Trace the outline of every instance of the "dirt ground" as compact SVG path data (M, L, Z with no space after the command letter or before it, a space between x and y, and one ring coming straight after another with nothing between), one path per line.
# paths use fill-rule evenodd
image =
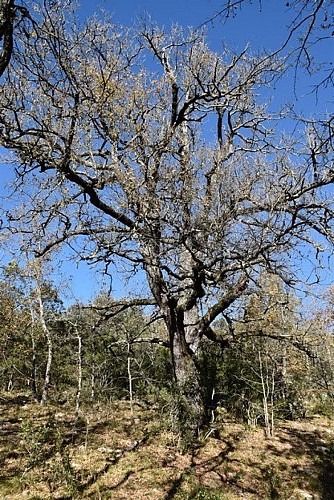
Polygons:
M156 500L160 499L235 500L241 499L326 500L334 499L334 420L317 415L302 421L277 422L275 436L269 440L265 438L264 430L230 422L221 422L204 434L198 444L185 454L180 451L178 436L162 425L165 416L138 404L132 417L125 401L83 410L81 418L76 420L72 410L52 406L42 407L25 395L1 394L0 399L0 498L10 500L27 499L34 500L83 498L92 499Z

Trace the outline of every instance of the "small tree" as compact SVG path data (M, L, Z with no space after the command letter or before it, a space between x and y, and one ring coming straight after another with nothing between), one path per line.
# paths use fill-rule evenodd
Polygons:
M75 317L82 336L82 351L84 372L83 377L86 388L85 392L90 400L98 399L128 399L132 392L132 398L147 398L170 382L167 371L168 355L159 352L162 344L165 350L168 343L156 334L157 325L152 326L150 318L145 316L138 306L124 309L124 303L110 298L107 294L101 293L89 304L84 307L76 305L68 313L67 320L72 322ZM110 315L110 308L114 310Z
M11 283L5 277L0 283L0 326L1 348L1 359L0 363L1 377L1 386L4 390L21 389L30 384L34 393L33 353L30 358L29 332L32 333L28 309L22 303L23 294ZM29 360L33 361L29 367Z
M42 276L41 263L31 262L24 267L20 266L12 260L7 266L3 266L3 281L1 285L3 292L1 296L2 308L3 361L7 366L4 370L7 378L10 373L9 380L13 381L15 376L17 388L23 388L27 385L31 387L32 393L35 398L41 397L44 405L46 401L50 381L51 367L54 348L53 337L60 329L59 317L62 305L55 288L46 280L44 268ZM39 387L43 386L40 392ZM13 382L8 382L10 386Z
M274 416L287 418L291 414L291 409L297 401L298 393L301 388L298 376L304 369L304 361L305 351L311 355L311 346L305 339L304 333L301 327L297 311L298 301L291 293L284 289L283 282L273 275L264 274L259 281L258 285L240 310L236 324L229 339L230 348L226 350L221 368L221 380L219 389L222 395L223 404L233 413L240 416L250 424L255 424L260 421L265 424L267 436L272 436L274 432Z

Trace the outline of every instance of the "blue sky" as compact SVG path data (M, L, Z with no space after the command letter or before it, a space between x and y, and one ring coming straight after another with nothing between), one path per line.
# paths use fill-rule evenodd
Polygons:
M254 0L250 2L246 0L241 7L235 8L235 15L230 17L226 23L221 23L221 18L217 18L213 23L208 23L208 37L213 47L218 49L224 41L234 49L242 49L248 43L256 49L265 49L272 50L278 48L291 21L295 15L295 11L288 7L284 0ZM101 0L97 1L81 0L79 10L82 17L86 17L102 9L111 14L114 21L124 25L130 25L139 21L147 15L159 24L168 28L175 23L185 26L198 26L207 21L220 11L225 0L172 0L159 2L158 0Z
M261 9L256 1L251 5L245 4L242 9L236 9L236 16L223 25L218 19L213 23L208 24L208 36L214 48L218 49L223 40L237 49L241 49L248 43L257 48L265 47L271 49L275 48L279 45L281 38L281 28L289 22L290 15L285 6L285 2L280 0L263 0ZM198 26L210 18L220 10L223 2L219 0L171 0L167 1L149 0L104 0L97 2L86 0L82 0L80 10L83 15L88 15L101 8L112 14L114 21L126 25L134 23L146 15L150 15L153 20L167 28L176 23L185 26Z
M278 48L286 36L286 27L291 21L292 12L286 7L286 2L282 0L262 0L261 4L255 0L250 5L247 1L241 9L236 9L236 15L231 17L224 23L219 19L207 24L207 35L210 46L218 52L224 43L236 51L241 51L248 43L254 52L265 50L269 52ZM222 6L223 0L171 0L167 1L151 0L102 0L96 1L82 0L79 12L82 19L102 9L111 14L115 22L125 25L132 25L149 15L153 21L167 29L172 25L177 23L183 26L199 26L217 13ZM83 264L66 263L61 267L62 277L57 279L70 287L69 300L86 300L92 297L102 285L109 286L109 280L97 279L96 274ZM299 75L297 109L309 115L321 113L327 108L327 99L316 102L314 95L309 94L315 80L305 75ZM272 97L281 101L295 99L294 88L292 79L293 73L293 67L289 74L272 91ZM126 295L129 291L124 283L115 275L113 285L116 297ZM0 195L4 192L3 186L9 180L9 175L3 167L0 172ZM318 47L316 55L320 62L323 57L328 57L328 46ZM142 286L139 276L138 287Z

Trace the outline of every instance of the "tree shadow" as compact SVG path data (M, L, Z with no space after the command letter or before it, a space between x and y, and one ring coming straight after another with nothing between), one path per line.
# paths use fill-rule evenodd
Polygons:
M22 478L24 474L39 467L55 457L57 453L62 453L69 446L76 445L86 438L86 423L72 415L68 419L59 421L55 417L54 407L43 407L43 414L30 413L23 417L19 414L12 416L12 408L21 406L31 402L28 396L23 395L11 396L0 398L3 409L3 416L0 427L0 464L1 470L0 481L6 481L15 477ZM91 433L101 433L109 426L109 422L101 422L89 428ZM29 423L28 428L23 428L24 423ZM40 429L45 429L45 433L39 434Z
M140 441L136 441L133 445L126 447L121 450L117 456L109 457L106 463L101 469L97 471L84 481L82 481L78 487L78 491L83 494L87 489L97 482L100 478L108 473L111 467L116 465L127 453L136 451L139 447L146 443L150 435L146 435ZM130 470L126 472L123 478L117 485L110 487L106 488L106 490L113 490L118 488L128 480L130 476L144 469L139 470L135 471Z
M1 407L2 405L7 407L12 406L21 406L34 402L33 398L30 396L22 394L12 394L14 395L9 394L4 397L0 397L0 403Z
M182 490L184 483L192 474L196 476L197 483L201 485L203 476L213 473L220 478L221 486L220 492L234 492L241 495L246 494L254 495L254 498L269 498L273 500L281 498L280 489L282 485L285 469L284 462L279 464L271 463L256 457L251 461L247 460L247 465L251 471L252 479L267 488L267 493L262 493L250 484L241 480L235 468L227 477L223 470L228 468L233 464L240 464L240 471L245 464L242 458L236 458L232 453L238 450L238 443L243 436L242 432L236 432L220 440L224 449L214 456L202 461L196 460L196 451L192 456L191 464L169 484L169 489L165 497L166 500L170 500L176 497ZM325 443L323 435L319 429L309 430L295 428L282 424L275 438L277 444L289 444L288 448L282 450L282 446L275 446L275 440L266 442L266 448L270 457L285 457L287 462L293 460L297 463L291 469L291 485L294 477L301 485L309 482L310 488L316 488L319 500L334 500L334 443L328 445L328 439ZM297 462L305 455L310 464L306 469ZM194 499L197 493L195 492L187 496ZM289 468L288 462L285 468Z
M4 482L16 477L21 478L27 472L39 467L51 459L59 460L59 454L62 458L67 457L67 449L84 443L87 438L87 429L94 437L94 443L99 435L103 436L110 425L109 420L90 424L88 429L85 419L77 419L74 414L66 414L64 419L58 420L53 406L43 408L43 413L30 413L23 417L21 413L17 413L15 409L32 402L32 398L24 395L7 395L1 399L0 404L3 409L3 417L0 428L0 445L2 449L0 455L1 474L0 481ZM129 452L134 451L148 440L149 434L136 441L116 453L111 450L110 454L106 456L104 465L99 469L83 478L82 471L77 472L73 469L69 471L79 493L86 496L86 491L98 481ZM34 453L39 455L34 458L33 464L29 464L29 451L21 447L25 437L22 434L22 422L28 422L29 426L25 431L28 437L28 444L34 447ZM129 470L117 484L109 489L119 489L135 471ZM42 427L48 431L42 435L37 434ZM69 495L65 494L58 499L66 499L73 498ZM14 407L15 413L11 412ZM38 418L33 417L37 414Z
M118 482L118 483L112 486L107 486L100 488L99 487L99 492L102 493L119 489L121 486L125 484L132 475L139 472L139 470L135 471L131 470L128 470L124 475ZM96 492L89 493L91 494L86 495L86 498L96 497Z
M280 443L286 442L291 446L285 451L278 450L275 446L268 443L268 449L275 455L285 456L287 460L304 456L305 455L311 459L312 464L311 468L314 478L319 484L321 491L319 492L321 500L334 500L334 442L329 444L325 442L321 433L317 428L312 431L308 431L304 429L298 429L283 425L281 428L288 434L288 438L280 437ZM295 468L296 473L304 471L298 471L298 467Z
M173 473L158 484L165 489L165 500L173 500L179 493L189 492L187 498L197 498L199 490L214 478L217 493L233 493L242 497L276 499L280 498L280 488L286 477L289 484L296 487L300 484L317 491L319 500L334 500L334 435L326 434L322 424L318 426L315 421L312 425L282 422L277 426L276 439L266 440L261 449L264 454L262 459L258 450L253 454L248 452L247 459L243 454L243 438L249 436L249 431L240 425L221 429L221 434L213 435L201 445L194 447L187 457L186 466L180 470L174 454L164 454L164 459L159 462L161 467L173 469ZM87 436L87 422L83 419L75 420L74 415L65 415L65 420L56 420L54 409L45 408L35 422L34 415L24 412L23 417L31 420L34 427L50 425L51 431L41 452L41 460L45 462L58 452L67 454L67 447L84 443ZM9 411L7 415L4 408L2 424L0 428L0 444L3 448L0 453L1 481L5 481L20 475L24 472L24 454L20 447L22 418L16 418L17 412ZM121 450L110 450L102 463L96 464L97 470L71 470L80 495L86 498L94 498L94 494L89 488L95 489L96 485L104 482L103 478L128 452L133 452L147 441L150 436L145 426L144 438ZM100 485L99 491L112 495L116 494L128 480L133 481L133 476L143 469L133 470L133 466L124 471L113 486ZM109 419L89 425L89 434L94 435L94 445L101 440L111 425ZM1 400L0 406L6 406L9 410L30 403L27 396L18 395ZM55 436L61 432L61 445L55 443ZM259 431L254 431L258 439L265 439ZM58 498L68 499L72 497L66 495ZM205 449L210 440L214 444ZM36 461L37 468L42 462Z
M191 457L191 464L186 468L182 472L177 478L169 482L170 488L166 493L165 500L172 500L182 489L183 482L191 475L195 474L200 485L203 476L211 472L215 472L220 479L223 485L228 486L227 479L219 470L222 465L231 461L229 455L236 450L238 443L242 437L241 432L236 432L223 439L219 439L224 447L224 449L216 455L205 460L199 461L198 458L198 452L201 447L193 450ZM257 492L251 488L245 488L237 485L237 481L233 481L233 478L229 478L229 485L234 484L239 489L240 493L251 493L256 494ZM198 493L198 487L195 487L194 492L189 494L187 498L195 498Z

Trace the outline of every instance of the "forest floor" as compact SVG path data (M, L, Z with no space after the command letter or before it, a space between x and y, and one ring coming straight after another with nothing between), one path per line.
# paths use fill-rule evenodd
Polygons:
M0 394L0 500L31 499L93 499L156 500L160 499L235 500L243 499L324 500L334 499L334 420L317 415L302 421L277 422L275 437L265 439L264 430L230 422L220 423L215 430L190 451L183 453L179 450L177 434L164 430L164 415L136 404L133 416L126 401L84 409L81 419L76 419L72 410L51 406L42 407L24 395Z

